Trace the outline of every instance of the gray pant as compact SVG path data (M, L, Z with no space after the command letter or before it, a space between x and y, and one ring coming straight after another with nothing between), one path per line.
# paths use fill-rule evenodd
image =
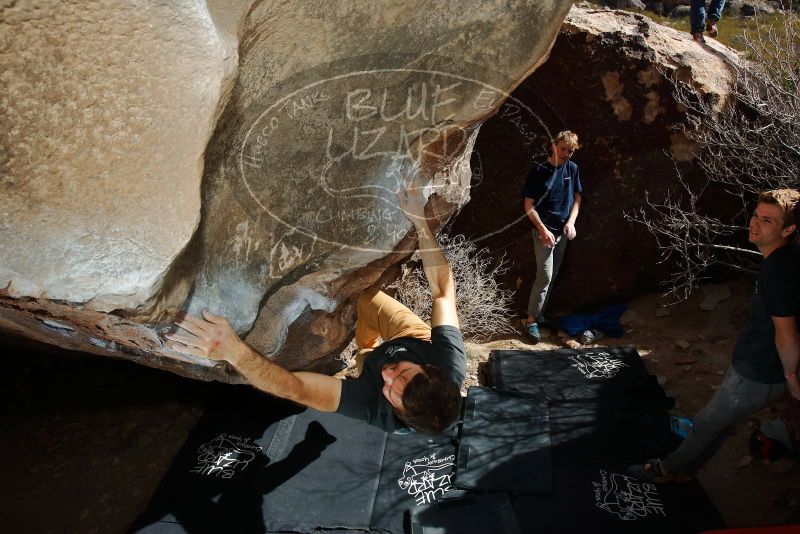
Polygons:
M697 413L693 420L693 427L688 436L677 449L662 460L663 467L670 473L677 473L687 468L707 450L724 430L738 420L769 404L780 396L785 390L785 383L767 384L755 382L741 376L731 366L725 375L721 384L707 405Z
M552 287L551 283L557 275L562 264L568 240L564 235L556 236L556 243L554 247L546 247L540 239L538 231L534 229L533 233L534 241L534 248L537 268L536 275L530 294L527 312L529 316L539 318L544 311L549 301Z

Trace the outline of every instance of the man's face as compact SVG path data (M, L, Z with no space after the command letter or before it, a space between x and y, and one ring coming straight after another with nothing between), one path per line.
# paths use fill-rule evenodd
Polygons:
M573 155L575 151L575 147L570 146L563 140L558 141L558 142L551 145L552 152L555 159L558 165L564 164Z
M749 227L749 241L755 245L760 249L767 249L774 245L778 244L790 235L795 229L794 225L784 229L784 220L782 211L777 205L764 203L759 203L751 216Z
M382 389L383 394L395 410L399 412L403 411L402 397L406 386L422 369L420 365L406 361L400 361L399 363L386 365L382 369L382 376L384 381L384 385Z

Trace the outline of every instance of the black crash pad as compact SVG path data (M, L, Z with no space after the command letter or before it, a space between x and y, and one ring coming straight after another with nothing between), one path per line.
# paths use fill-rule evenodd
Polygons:
M446 495L459 495L451 481L455 458L455 447L450 436L433 438L424 434L394 435L349 418L300 408L247 387L225 386L221 398L208 409L179 452L146 511L133 528L133 532L314 532L321 528L338 531L403 532L404 511L429 504Z
M490 386L548 397L549 403L552 452L573 463L597 465L598 461L623 463L633 458L660 456L677 446L679 440L669 432L667 410L675 402L666 395L654 376L649 375L634 347L601 347L591 349L543 351L492 351L489 361Z
M683 484L654 485L626 475L623 466L567 466L554 463L553 478L553 493L546 497L523 495L515 495L512 500L513 508L522 531L571 534L575 532L599 534L694 534L708 528L720 528L724 523L700 485L695 481Z
M686 484L656 485L644 483L625 474L626 467L667 452L679 442L670 434L666 410L671 404L654 377L649 375L637 352L631 347L603 347L594 349L543 351L492 351L488 368L492 385L548 397L553 488L550 496L514 495L511 500L522 531L531 526L537 532L560 533L691 533L723 525L720 516L696 480Z
M408 532L412 524L435 529L443 520L422 511L446 498L476 497L451 506L473 511L475 502L491 507L491 500L453 486L456 447L450 436L432 438L423 434L395 435L338 415L305 410L247 387L226 386L192 432L170 468L146 511L133 528L133 532L320 532ZM697 483L654 487L622 475L624 466L641 461L648 442L641 431L643 419L657 429L667 423L650 414L663 409L665 397L658 384L650 380L633 349L622 349L623 365L579 358L565 361L552 352L492 353L490 374L502 380L502 387L549 397L546 413L550 423L551 493L510 493L511 502L520 532L609 532L687 533L721 526L720 519ZM600 369L618 368L616 375L603 377L581 373L580 365L591 372L590 361ZM506 423L490 417L485 420L490 427ZM490 407L497 392L486 392ZM501 506L493 512L509 518Z
M547 403L546 398L517 392L470 386L465 403L464 414L457 452L456 487L480 491L524 491L546 493L551 490L550 436Z
M552 400L597 399L621 395L631 388L642 389L641 380L647 379L648 373L641 358L632 346L619 347L603 347L576 350L568 349L545 351L496 350L491 352L489 365L490 385L497 388L515 390L548 397Z
M491 533L516 534L520 532L508 495L504 493L495 494L473 495L457 498L448 498L430 505L414 509L410 514L410 528L411 534L484 534Z

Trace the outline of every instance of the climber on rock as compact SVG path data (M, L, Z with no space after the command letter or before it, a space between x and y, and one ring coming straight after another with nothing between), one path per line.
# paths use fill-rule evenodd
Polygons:
M286 370L251 348L239 338L227 320L203 310L202 317L186 315L175 323L182 331L166 335L168 347L183 353L229 363L255 387L270 394L325 412L334 412L360 419L391 432L404 433L414 429L433 434L440 433L450 427L459 416L461 402L460 387L465 379L466 357L456 309L455 286L450 266L442 253L428 224L424 211L426 200L420 187L403 187L398 190L399 206L416 229L419 240L419 251L432 294L433 301L430 326L406 307L381 291L371 288L361 294L358 303L355 337L359 350L357 361L360 373L358 379L342 380L318 373Z

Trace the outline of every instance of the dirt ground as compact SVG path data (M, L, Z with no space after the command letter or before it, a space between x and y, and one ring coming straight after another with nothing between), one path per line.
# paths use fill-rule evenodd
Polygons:
M0 453L4 459L0 511L3 532L124 533L144 509L170 463L219 385L193 381L126 362L81 355L48 354L47 348L5 338L1 347L5 369L2 379L0 422ZM658 375L668 393L677 399L677 413L691 415L709 399L729 362L735 334L746 318L749 289L733 285L733 297L719 304L716 310L708 312L698 309L699 296L670 310L670 314L658 318L659 298L649 294L630 304L628 331L623 339L603 339L599 344L631 344L637 347L651 372ZM800 522L800 469L794 460L780 460L769 464L749 458L748 443L752 420L736 425L731 436L699 473L699 478L729 526L739 527ZM483 344L468 346L470 384L480 383L478 368L494 348L532 348L521 334ZM786 398L755 418L783 417L796 429L800 423L800 405ZM559 348L566 341L551 332L536 349Z

